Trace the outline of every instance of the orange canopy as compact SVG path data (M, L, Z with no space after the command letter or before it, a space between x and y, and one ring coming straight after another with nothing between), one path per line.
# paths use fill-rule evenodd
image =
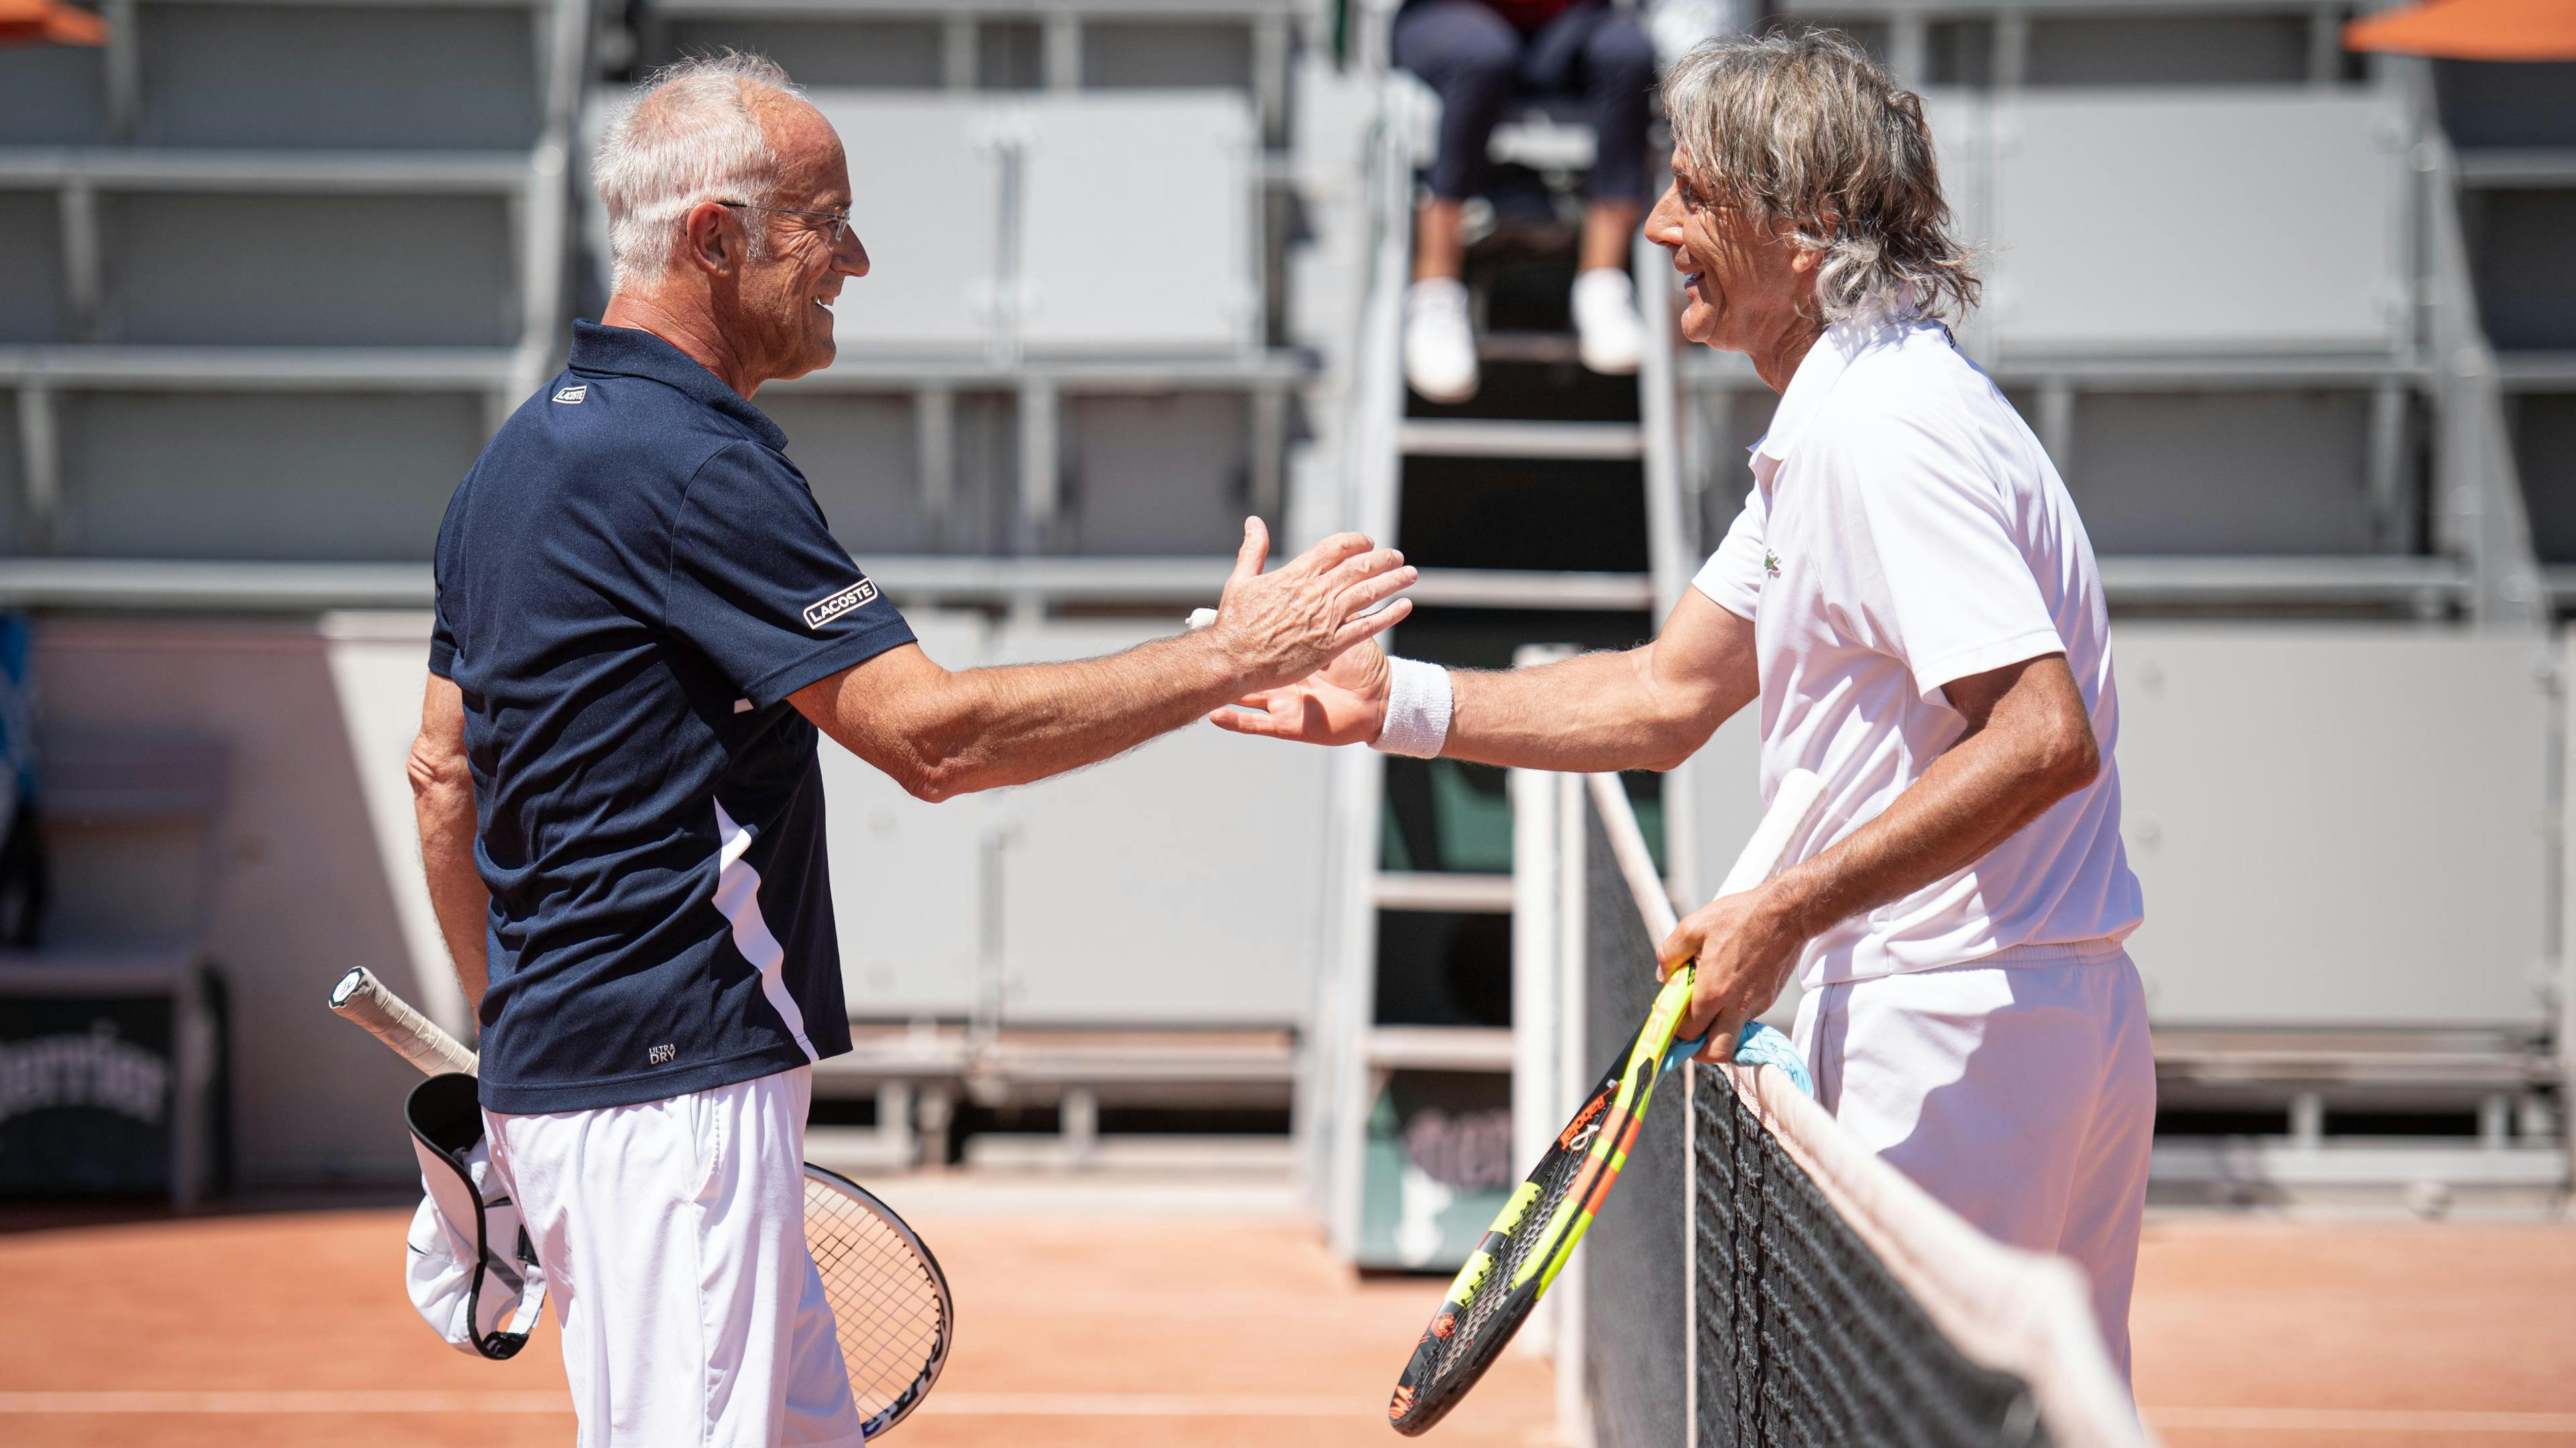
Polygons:
M2355 19L2343 32L2347 48L2456 59L2495 61L2576 61L2576 0L2425 0L2419 4Z
M96 46L105 43L107 25L93 12L56 0L0 0L0 45L47 43Z

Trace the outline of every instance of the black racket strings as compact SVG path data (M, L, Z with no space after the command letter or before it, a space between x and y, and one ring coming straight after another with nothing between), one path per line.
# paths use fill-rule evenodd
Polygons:
M807 1240L835 1318L839 1341L863 1415L882 1410L916 1382L938 1347L945 1327L943 1303L927 1268L909 1242L862 1204L825 1185L808 1183Z
M1547 1229L1583 1166L1587 1153L1559 1151L1551 1159L1540 1193L1505 1242L1503 1252L1476 1293L1434 1372L1439 1376L1492 1357L1509 1340L1510 1332L1489 1333L1495 1315L1511 1297L1511 1283L1526 1262L1552 1244Z

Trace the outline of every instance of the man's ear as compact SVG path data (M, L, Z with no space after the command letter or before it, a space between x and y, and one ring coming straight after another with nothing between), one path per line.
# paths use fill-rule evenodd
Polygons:
M1803 274L1817 270L1821 266L1822 250L1801 244L1793 240L1785 226L1779 235L1791 248L1790 266L1793 274ZM1838 234L1840 217L1829 209L1818 217L1820 231L1829 242Z
M733 228L741 222L729 209L716 202L701 202L684 217L686 260L708 274L729 274L739 265L743 248L742 238Z

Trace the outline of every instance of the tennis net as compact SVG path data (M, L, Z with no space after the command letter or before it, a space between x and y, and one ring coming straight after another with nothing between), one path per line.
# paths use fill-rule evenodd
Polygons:
M1979 1232L1848 1138L1826 1112L1777 1071L1692 1065L1664 1087L1635 1149L1584 1250L1581 1372L1595 1448L1773 1448L1777 1445L1901 1445L1912 1448L2021 1444L2098 1448L2147 1442L2097 1336L2080 1277L2067 1262L2007 1248ZM1638 880L1610 845L1603 815L1629 808L1619 789L1587 789L1583 857L1559 866L1579 873L1586 1057L1623 1050L1653 993L1652 943Z

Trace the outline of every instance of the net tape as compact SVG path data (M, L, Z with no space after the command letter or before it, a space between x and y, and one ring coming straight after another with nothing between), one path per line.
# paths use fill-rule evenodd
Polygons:
M1773 1445L2052 1445L2056 1448L2134 1448L2149 1442L2097 1337L2082 1278L2063 1260L2010 1249L1985 1236L1848 1138L1825 1111L1775 1071L1690 1065L1687 1110L1658 1102L1621 1184L1586 1245L1584 1372L1597 1448L1769 1448ZM1611 857L1594 796L1587 809L1582 899L1588 1035L1633 1032L1653 992L1652 948L1631 887ZM1685 1372L1676 1331L1696 1331L1695 1369ZM1657 1094L1685 1096L1678 1079Z

